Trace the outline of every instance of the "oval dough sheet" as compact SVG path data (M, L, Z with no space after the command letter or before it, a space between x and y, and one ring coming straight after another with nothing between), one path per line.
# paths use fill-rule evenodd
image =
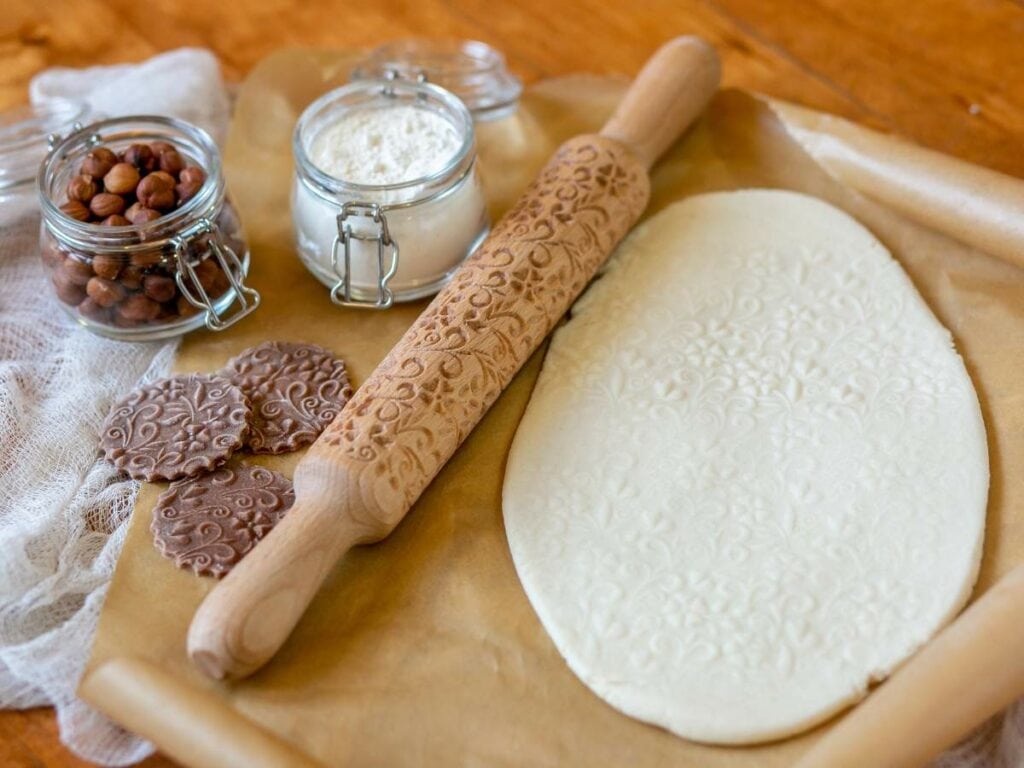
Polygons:
M674 204L637 229L617 251L604 275L575 306L572 319L556 333L510 454L504 488L504 519L514 563L533 607L571 669L598 695L620 711L698 741L738 744L781 738L817 724L864 695L870 681L882 679L954 616L967 600L979 567L989 477L985 433L976 394L949 334L936 320L897 263L870 233L844 213L813 198L782 191L755 190L702 195Z

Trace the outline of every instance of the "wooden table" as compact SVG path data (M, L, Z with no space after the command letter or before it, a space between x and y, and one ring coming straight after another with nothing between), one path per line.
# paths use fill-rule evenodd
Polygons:
M903 134L924 145L1024 178L1024 0L922 0L912 3L867 0L636 0L629 2L571 0L454 0L296 3L274 0L248 2L89 0L5 0L0 26L0 109L25 101L27 81L38 71L52 65L82 66L142 59L161 50L183 46L206 46L218 53L228 79L240 80L254 63L281 45L365 45L417 34L483 39L506 52L511 68L528 80L574 71L634 73L659 42L680 33L698 33L714 43L723 57L726 83L769 93ZM0 712L0 766L84 766L59 743L51 711ZM142 764L150 768L173 764L156 756Z

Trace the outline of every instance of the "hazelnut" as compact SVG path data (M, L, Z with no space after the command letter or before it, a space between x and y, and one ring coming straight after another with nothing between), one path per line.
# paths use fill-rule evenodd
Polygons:
M181 317L188 317L194 315L200 311L200 309L192 304L184 295L180 295L176 301L176 305L178 313Z
M121 269L124 259L120 256L112 254L97 254L92 261L92 270L100 277L110 280L116 279Z
M137 168L140 172L147 173L153 170L157 164L157 159L153 151L149 145L137 143L129 146L123 153L123 161Z
M87 297L78 304L78 310L81 315L96 322L104 323L109 321L109 312L107 308L98 304L92 297Z
M78 256L69 254L68 258L65 258L61 264L59 271L62 275L64 279L77 285L84 286L93 275L93 270L90 261Z
M188 166L182 170L179 176L179 181L184 182L197 183L202 184L206 178L206 174L204 170L197 166Z
M141 294L133 294L120 304L118 308L118 314L123 318L129 321L140 322L145 322L153 320L159 315L161 308L159 303Z
M159 210L172 209L175 203L174 184L173 178L161 171L153 173L143 179L138 185L136 191L139 203L148 208ZM170 177L170 182L166 181Z
M115 305L125 299L127 292L125 288L118 282L101 277L95 276L88 281L86 288L88 296L101 306L108 307Z
M52 281L58 298L64 303L69 305L76 306L86 298L86 292L84 286L68 280L66 274L61 270L57 270L52 277Z
M93 214L102 219L106 218L113 215L119 215L123 213L125 209L125 201L120 195L107 192L103 192L94 196L90 203L90 208Z
M107 192L126 196L134 191L140 180L140 174L135 166L126 162L121 162L114 165L103 178L104 187Z
M112 151L104 147L98 147L91 150L86 156L81 167L81 173L85 175L89 175L96 179L104 177L117 162L117 157Z
M108 217L99 223L103 226L130 226L131 222L123 216L115 214Z
M177 183L177 179L171 174L165 171L160 170L155 172L151 175L160 180L168 188L172 188Z
M175 192L178 206L183 205L193 198L198 192L202 185L200 184L180 183L175 186Z
M183 204L194 197L201 189L206 178L205 172L201 169L195 166L190 166L183 169L179 176L179 182L176 186L175 190L177 194L179 205Z
M160 218L163 214L159 211L142 206L140 202L135 202L128 210L125 215L132 224L141 225Z
M212 292L218 280L218 277L223 274L219 266L213 258L207 258L194 267L195 274L201 286L208 294Z
M90 217L90 211L88 207L78 200L73 199L66 202L60 206L61 212L73 219L84 222L88 221Z
M163 259L161 252L157 250L151 250L132 253L130 257L130 265L144 269L154 267L161 263Z
M150 146L155 155L159 156L162 152L170 150L177 151L176 147L171 143L164 141L155 141L151 142Z
M120 283L130 290L137 290L141 288L144 275L143 268L138 266L127 266L120 273Z
M184 161L179 152L173 148L161 150L158 155L158 165L160 170L177 177L184 167Z
M144 224L157 219L164 215L159 211L146 207L140 202L137 201L128 208L124 216L132 223L137 225Z
M177 289L176 288L175 280L169 277L160 275L148 275L143 278L143 288L145 295L154 300L161 303L169 301L174 298Z
M67 189L67 196L69 200L76 200L81 202L87 204L98 191L98 186L92 176L83 174L74 177L69 181Z

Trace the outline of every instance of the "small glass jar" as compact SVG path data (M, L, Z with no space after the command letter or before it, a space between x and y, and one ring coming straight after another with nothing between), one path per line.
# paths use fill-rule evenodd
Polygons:
M435 85L395 80L362 80L331 91L310 105L298 120L293 139L295 171L292 195L292 213L298 252L304 264L330 291L331 298L337 305L386 309L395 301L409 301L436 293L461 263L486 236L489 229L487 208L477 166L473 119L465 105L453 94ZM450 122L462 142L456 152L437 173L392 184L362 184L328 174L311 162L311 149L318 136L352 111L378 111L385 120L388 107L410 105L431 111Z
M140 341L173 337L203 326L214 331L224 329L257 308L260 294L243 284L251 258L239 218L227 195L217 147L206 132L181 120L153 115L107 119L82 128L59 141L39 170L37 181L39 202L42 212L41 255L59 302L74 320L92 331L112 338ZM181 206L147 223L110 226L79 221L61 212L69 181L79 173L83 161L92 148L101 145L119 154L133 143L171 143L188 166L199 166L207 175L198 191Z
M407 80L434 83L453 93L463 101L477 122L499 120L515 112L522 89L522 82L507 69L505 59L501 52L486 43L470 40L427 38L408 38L387 43L374 49L352 71L351 80L378 79L394 76Z

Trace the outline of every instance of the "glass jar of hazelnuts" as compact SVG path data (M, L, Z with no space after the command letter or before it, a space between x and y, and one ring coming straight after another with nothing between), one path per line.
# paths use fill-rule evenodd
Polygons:
M94 332L115 338L139 341L177 336L202 326L220 331L256 309L260 294L244 284L250 256L238 216L226 194L218 150L209 135L195 126L173 118L145 116L116 118L94 123L57 141L39 171L38 189L42 211L41 254L59 302L78 322Z

